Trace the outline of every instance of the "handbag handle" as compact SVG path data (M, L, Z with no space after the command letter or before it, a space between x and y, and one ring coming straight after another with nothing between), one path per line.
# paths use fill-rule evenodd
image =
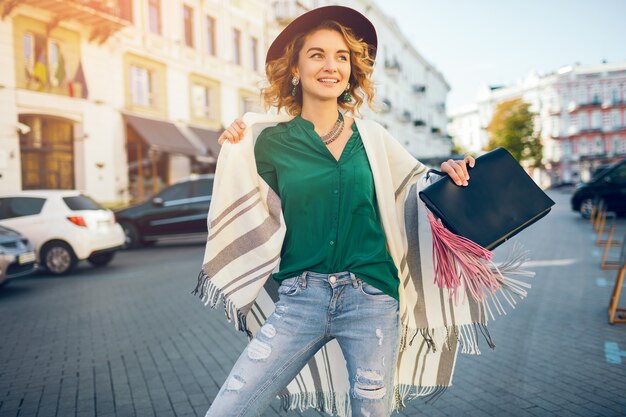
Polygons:
M428 170L426 174L426 179L428 180L431 174L433 173L442 177L447 175L447 174L441 171L432 168Z

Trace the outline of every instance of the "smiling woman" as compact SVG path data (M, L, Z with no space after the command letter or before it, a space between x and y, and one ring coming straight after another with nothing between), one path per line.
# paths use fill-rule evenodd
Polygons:
M431 285L432 257L427 254L421 259L407 231L417 232L416 191L425 185L427 168L408 153L380 124L358 118L360 106L374 102L372 75L377 43L376 30L366 17L354 10L340 5L313 9L291 22L270 46L266 61L267 87L261 91L266 105L289 115L274 116L247 114L246 119L257 124L248 128L238 119L220 137L239 146L226 145L220 153L208 221L209 233L203 266L194 293L213 308L223 299L228 317L235 318L237 328L253 337L245 352L241 354L205 417L258 416L278 394L287 410L312 407L339 416L385 417L413 397L439 394L450 382L461 325L466 325L474 338L480 318L446 305L438 289L424 297L420 264L426 267L425 285ZM466 163L473 165L473 158L445 162L440 168L463 187L469 178ZM474 349L471 339L465 339L464 350ZM408 347L418 334L425 336L412 347ZM450 340L442 341L434 335L448 335ZM444 345L455 349L440 355ZM429 298L429 308L425 308L422 299Z

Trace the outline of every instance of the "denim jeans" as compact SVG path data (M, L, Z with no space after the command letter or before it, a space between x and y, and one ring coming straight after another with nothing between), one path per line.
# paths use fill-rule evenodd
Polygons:
M347 272L328 274L305 272L298 276L282 281L279 289L280 299L276 304L276 308L238 359L207 413L205 417L238 417L259 416L277 395L299 372L314 354L330 340L336 339L346 359L350 385L350 401L353 417L389 417L394 391L394 376L399 340L399 324L398 301Z

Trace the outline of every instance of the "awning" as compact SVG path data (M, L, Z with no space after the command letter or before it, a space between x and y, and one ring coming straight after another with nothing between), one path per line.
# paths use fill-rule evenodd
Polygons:
M191 156L201 155L202 151L196 148L181 132L173 123L159 120L124 114L124 118L135 131L152 147L164 152L181 154Z
M205 146L207 150L207 155L216 158L220 152L221 146L217 141L219 136L222 132L193 126L189 126L189 128L200 140Z

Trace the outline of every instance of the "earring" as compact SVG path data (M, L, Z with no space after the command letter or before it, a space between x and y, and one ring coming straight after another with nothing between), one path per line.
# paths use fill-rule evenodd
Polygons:
M348 83L344 92L342 96L342 101L345 103L352 101L352 97L350 93L350 84Z
M291 96L294 97L295 97L297 92L297 88L296 88L300 81L298 77L294 75L291 81L292 86L291 91Z

